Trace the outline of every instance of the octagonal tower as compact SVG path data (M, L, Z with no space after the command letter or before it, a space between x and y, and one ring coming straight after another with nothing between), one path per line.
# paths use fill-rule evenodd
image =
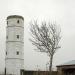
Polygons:
M6 36L6 55L5 60L6 74L19 75L20 75L21 68L22 69L24 69L24 18L22 16L16 15L12 15L7 17L7 21Z

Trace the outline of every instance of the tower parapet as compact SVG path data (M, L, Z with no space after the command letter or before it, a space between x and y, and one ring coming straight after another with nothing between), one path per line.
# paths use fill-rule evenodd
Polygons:
M11 15L7 17L7 20L11 18L21 18L23 20L25 19L21 16L17 15Z

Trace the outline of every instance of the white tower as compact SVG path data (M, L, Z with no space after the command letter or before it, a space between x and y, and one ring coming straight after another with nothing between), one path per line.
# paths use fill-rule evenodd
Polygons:
M24 56L23 58L24 54L24 18L22 16L16 15L12 15L7 17L7 21L6 36L6 55L5 60L6 74L19 75L20 75L21 68L22 69L24 69Z

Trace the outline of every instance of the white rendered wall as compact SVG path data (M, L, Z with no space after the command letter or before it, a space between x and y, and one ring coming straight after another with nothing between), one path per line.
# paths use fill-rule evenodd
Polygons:
M7 52L5 60L6 74L19 75L20 75L20 70L23 69L24 69L24 23L23 19L22 19L18 17L19 18L15 17L17 18L11 18L7 19L8 23L6 31L6 37L8 37L6 40L6 52ZM17 35L19 35L19 38L17 38ZM19 20L19 23L16 22ZM19 52L18 56L17 53L17 52Z

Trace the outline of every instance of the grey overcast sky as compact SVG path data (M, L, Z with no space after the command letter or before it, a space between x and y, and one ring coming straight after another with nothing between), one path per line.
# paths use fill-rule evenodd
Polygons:
M24 58L25 60L24 64L25 64L24 66L26 70L35 70L33 69L37 70L37 66L38 64L38 68L42 70L46 70L46 63L47 63L49 58L48 57L46 54L36 52L33 50L34 48L30 41L29 40L30 36L29 31L29 26L30 28L29 23L30 21L36 19L41 22L41 21L45 20L48 21L55 22L59 25L60 25L62 33L61 31L61 33L62 37L60 45L61 45L61 49L58 50L54 56L53 65L54 66L61 64L70 60L75 60L75 0L0 0L0 72L3 72L4 71L5 61L5 51L6 41L5 43L6 39L6 20L7 16L12 15L20 15L24 17L24 26L25 28L24 33L25 31L24 36L24 55L25 53Z

